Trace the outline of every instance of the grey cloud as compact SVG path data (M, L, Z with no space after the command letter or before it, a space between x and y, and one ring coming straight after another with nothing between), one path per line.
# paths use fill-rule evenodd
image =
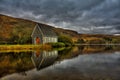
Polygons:
M115 29L120 31L120 25L119 25L115 27Z
M42 22L50 24L56 26L70 29L75 30L81 33L103 33L110 34L119 32L120 31L116 29L119 29L120 21L120 0L0 0L0 13L22 18L33 20L38 22ZM102 26L104 28L99 28Z

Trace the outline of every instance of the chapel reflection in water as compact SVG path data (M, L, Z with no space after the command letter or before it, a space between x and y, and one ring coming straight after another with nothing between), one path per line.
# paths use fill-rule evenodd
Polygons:
M39 51L36 51L32 53L32 57L31 58L33 63L37 70L39 70L53 64L57 58L58 56L58 51L54 50L55 51L43 51L37 50Z

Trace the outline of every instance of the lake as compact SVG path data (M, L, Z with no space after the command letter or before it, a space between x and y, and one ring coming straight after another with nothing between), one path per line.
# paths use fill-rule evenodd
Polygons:
M0 80L120 80L120 46L118 45L109 45L105 46L101 45L93 45L89 46L87 45L85 46L76 46L71 48L71 47L66 48L56 49L49 51L42 50L28 51L9 51L1 50L0 53Z

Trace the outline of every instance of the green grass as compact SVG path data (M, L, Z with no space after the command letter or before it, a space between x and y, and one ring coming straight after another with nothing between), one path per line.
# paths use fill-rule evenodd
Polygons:
M0 45L0 50L31 50L44 49L48 49L46 50L51 49L51 45Z

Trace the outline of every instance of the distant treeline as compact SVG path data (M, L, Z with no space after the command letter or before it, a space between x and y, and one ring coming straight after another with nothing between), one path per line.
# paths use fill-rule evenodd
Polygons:
M81 43L90 44L120 44L120 36L110 36L104 35L100 37L98 37L99 35L95 37L94 36L92 37L93 36L87 37L82 37L78 39L76 43L80 43L83 44Z

